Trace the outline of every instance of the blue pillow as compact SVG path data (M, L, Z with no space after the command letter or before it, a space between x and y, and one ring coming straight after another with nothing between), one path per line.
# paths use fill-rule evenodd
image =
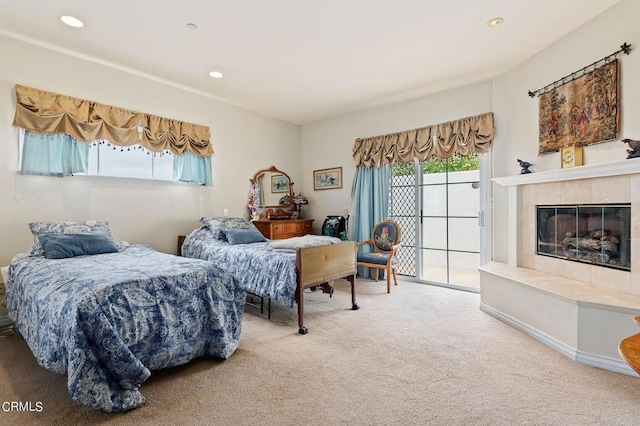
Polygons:
M43 234L58 233L68 233L66 234L85 232L103 231L110 235L109 225L107 221L89 220L84 221L74 221L52 222L35 222L28 225L34 237L34 243L29 254L35 256L40 256L44 255L43 249L38 237Z
M60 259L78 256L91 255L106 253L112 253L119 252L110 235L105 232L95 231L97 232L90 232L69 234L61 233L43 234L38 237L44 251L44 256L48 259Z
M246 229L255 228L252 224L243 218L235 217L202 217L201 221L212 233L215 238L222 241L225 241L225 229Z
M254 227L249 229L225 229L224 232L227 240L231 245L242 244L246 244L258 242L263 242L267 241L265 237Z

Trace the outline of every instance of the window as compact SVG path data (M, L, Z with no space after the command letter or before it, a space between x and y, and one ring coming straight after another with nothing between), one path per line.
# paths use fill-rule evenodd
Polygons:
M66 135L47 135L20 130L21 173L31 175L62 176L81 175L119 177L189 182L204 185L211 185L211 157L200 157L187 152L177 157L169 152L154 153L139 145L124 147L114 145L106 141L96 141L92 143L81 143Z
M112 145L104 141L100 141L91 144L89 151L89 158L88 175L165 180L172 181L174 156L170 153L153 153L139 146L127 147L120 147Z
M81 159L81 170L87 170L89 160L83 155L91 141L108 141L116 145L115 151L121 146L130 147L137 144L154 152L170 152L174 154L172 180L196 183L202 185L212 185L211 174L211 158L213 154L209 127L135 111L20 85L16 85L16 112L14 118L14 126L25 130L22 144L21 173L54 176L71 175L78 172L76 161ZM141 161L139 155L136 163L147 164L137 171L122 166L122 156L117 164L116 172L120 174L122 169L127 173L138 174L141 170L146 177L150 168L152 178L159 177L162 167L152 159L149 167L147 160ZM106 159L102 159L98 147L95 161L97 175L105 175ZM127 147L127 159L135 157ZM67 142L58 140L67 138Z

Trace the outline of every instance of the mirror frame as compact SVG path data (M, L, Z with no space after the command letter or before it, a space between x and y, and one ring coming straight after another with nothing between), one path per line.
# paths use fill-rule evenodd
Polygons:
M290 204L286 205L262 205L259 207L267 209L270 208L274 208L287 209L292 207L293 203L293 186L294 182L293 182L288 174L278 169L274 165L267 169L263 169L254 174L253 178L249 180L253 186L262 175L269 172L278 173L286 176L289 181L289 194ZM253 198L250 201L251 205L253 202Z

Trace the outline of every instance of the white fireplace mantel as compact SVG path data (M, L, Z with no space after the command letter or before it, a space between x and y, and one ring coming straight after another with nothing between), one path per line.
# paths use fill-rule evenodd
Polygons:
M552 170L512 176L493 178L492 182L508 190L507 204L508 212L508 255L507 264L515 268L521 265L520 227L521 210L520 205L520 193L523 185L540 184L583 179L603 178L607 177L636 174L640 174L640 158L634 158L615 162L596 164L562 169Z
M578 199L583 203L597 203L612 201L607 197L612 194L615 202L629 202L639 211L640 160L634 158L615 162L598 164L512 176L494 178L496 193L501 198L503 191L507 193L507 263L497 262L483 265L480 269L481 310L513 326L552 348L582 363L626 374L636 375L618 355L617 346L621 340L638 331L634 320L640 313L640 269L632 265L640 265L640 250L635 250L640 239L640 222L632 214L631 271L619 271L599 266L572 262L536 255L533 246L536 240L535 209L536 205Z
M577 167L553 170L495 178L491 180L499 185L504 187L543 183L604 177L640 173L640 158L634 158L617 162L605 163L581 166Z

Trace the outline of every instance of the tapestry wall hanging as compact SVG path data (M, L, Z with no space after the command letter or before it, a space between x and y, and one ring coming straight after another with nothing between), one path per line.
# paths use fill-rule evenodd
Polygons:
M618 59L611 62L551 90L539 95L539 154L556 152L562 148L570 146L585 146L616 139L618 135L619 125L619 84Z

